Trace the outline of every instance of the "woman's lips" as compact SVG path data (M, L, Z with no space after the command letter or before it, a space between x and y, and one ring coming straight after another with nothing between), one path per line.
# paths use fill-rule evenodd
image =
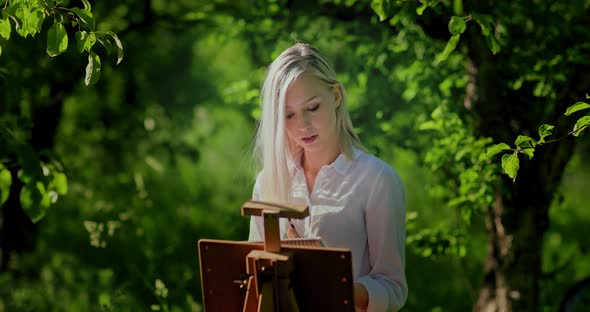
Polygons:
M312 143L316 140L317 136L318 135L313 135L309 137L302 138L302 141L307 144L311 144Z

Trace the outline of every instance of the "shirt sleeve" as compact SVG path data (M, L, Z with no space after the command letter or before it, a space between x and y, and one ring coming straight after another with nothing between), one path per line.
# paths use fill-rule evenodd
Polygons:
M263 221L261 217L251 216L250 221L250 227L248 241L263 241L263 236L264 230L263 225ZM259 179L257 178L253 189L252 200L260 200Z
M405 274L405 193L401 179L394 170L387 166L375 179L375 183L370 193L365 213L369 254L371 269L368 275L359 278L358 282L365 286L369 296L367 312L397 311L402 308L407 298L408 290Z

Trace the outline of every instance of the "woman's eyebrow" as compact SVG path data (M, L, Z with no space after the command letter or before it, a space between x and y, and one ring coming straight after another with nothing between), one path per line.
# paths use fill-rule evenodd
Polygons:
M309 102L313 100L319 96L312 96L312 97L305 101L304 104Z
M316 95L315 95L303 102L302 103L301 105L304 105L313 100L317 98L320 98ZM287 111L288 110L290 109L290 105L288 103L286 106Z

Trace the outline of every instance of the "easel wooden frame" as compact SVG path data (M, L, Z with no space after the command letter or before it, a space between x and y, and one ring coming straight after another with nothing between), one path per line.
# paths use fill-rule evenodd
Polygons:
M204 308L206 312L217 311L269 312L314 311L354 311L351 252L347 249L301 246L289 246L281 247L278 232L278 218L287 216L299 218L308 214L307 206L291 206L249 201L242 208L242 215L259 215L265 218L265 243L258 243L202 239L198 244Z

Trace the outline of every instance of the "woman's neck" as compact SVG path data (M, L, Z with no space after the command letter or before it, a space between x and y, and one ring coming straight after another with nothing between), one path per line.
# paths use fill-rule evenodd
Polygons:
M302 159L302 167L306 174L311 174L315 176L324 165L329 165L337 159L341 152L339 146L335 144L335 146L313 153L304 151Z

